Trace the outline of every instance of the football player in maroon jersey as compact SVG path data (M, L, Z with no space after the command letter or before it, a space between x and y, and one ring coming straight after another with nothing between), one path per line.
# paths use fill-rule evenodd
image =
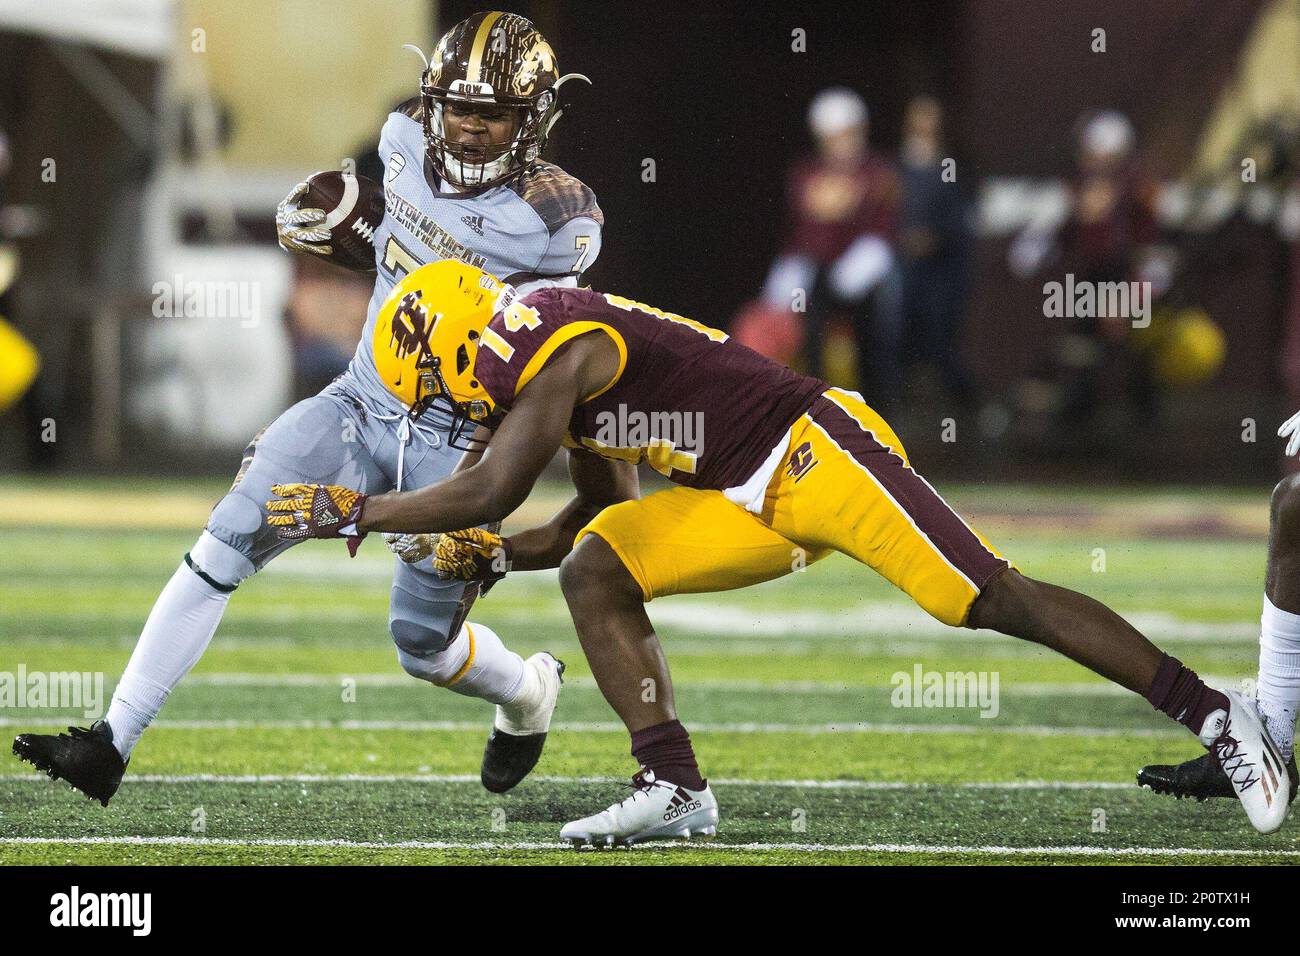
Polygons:
M1138 694L1192 731L1214 753L1256 829L1272 833L1285 817L1291 783L1255 709L1237 693L1215 691L1109 609L1086 596L1026 577L955 513L912 465L892 428L856 395L776 364L699 322L621 297L585 289L545 289L523 296L474 267L447 260L422 267L398 284L381 312L374 343L382 377L412 397L412 410L443 406L486 446L446 480L415 491L368 496L343 487L314 484L276 485L268 519L284 538L346 537L351 547L368 531L438 532L439 565L446 573L486 582L517 568L560 567L561 585L595 680L632 735L632 753L641 765L632 795L600 813L565 825L560 836L578 843L614 844L716 832L719 810L677 716L667 663L644 607L648 601L668 594L728 590L779 577L838 550L871 567L945 624L995 630L1045 645ZM511 515L561 446L578 465L578 497L547 526L505 539L476 527ZM676 487L614 503L629 468L642 461L664 474ZM655 682L655 695L642 694L647 677ZM574 518L598 510L586 524Z

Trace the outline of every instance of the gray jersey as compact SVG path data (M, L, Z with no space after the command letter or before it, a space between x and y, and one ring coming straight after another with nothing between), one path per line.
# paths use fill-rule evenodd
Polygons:
M590 189L557 167L541 161L507 184L468 194L440 191L436 176L427 165L423 129L415 102L392 112L381 132L379 155L384 164L385 215L375 234L377 276L362 337L350 366L351 376L367 398L386 411L402 411L401 402L385 388L376 369L371 345L378 311L401 276L433 260L456 259L476 266L506 282L524 286L537 281L571 284L599 256L603 216Z
M367 493L424 487L446 478L463 455L445 441L446 416L429 415L411 424L399 400L382 385L372 356L372 336L379 309L400 277L431 261L450 257L476 265L524 290L535 284L571 284L598 255L603 217L589 188L552 165L539 162L511 183L473 195L439 192L437 178L426 171L423 133L417 110L407 106L391 114L382 131L380 153L385 163L386 214L375 234L377 277L362 338L348 372L319 394L292 406L250 444L234 486L214 508L204 533L187 558L190 567L220 590L229 591L292 545L264 522L272 485L284 482L343 484ZM403 667L415 676L440 684L454 676L448 652L477 593L477 586L437 577L428 558L411 566L396 559L388 625Z

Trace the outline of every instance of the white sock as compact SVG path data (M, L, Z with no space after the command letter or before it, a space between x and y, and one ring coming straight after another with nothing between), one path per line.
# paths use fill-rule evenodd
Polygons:
M1297 710L1300 706L1300 615L1282 610L1274 606L1266 595L1261 622L1259 672L1257 686L1257 705L1269 733L1285 758L1290 758L1294 749L1295 721Z
M466 622L452 645L442 652L448 656L441 668L451 674L445 686L457 693L486 700L498 704L511 704L529 685L529 679L538 680L518 654L508 649L492 629L479 623Z
M213 587L182 563L160 594L147 620L125 671L115 690L106 718L113 732L113 742L125 760L144 731L158 714L171 691L200 658L220 622L231 594Z

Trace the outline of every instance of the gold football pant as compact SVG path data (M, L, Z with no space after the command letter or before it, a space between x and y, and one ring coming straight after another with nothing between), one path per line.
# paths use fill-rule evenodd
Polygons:
M928 613L949 625L961 625L982 588L1010 564L980 535L965 523L909 464L904 448L888 424L853 393L831 388L792 426L786 456L767 487L761 515L748 511L727 499L720 491L677 487L607 508L576 535L596 534L610 545L639 584L647 601L668 594L710 592L739 588L780 577L838 550L869 566L912 597Z

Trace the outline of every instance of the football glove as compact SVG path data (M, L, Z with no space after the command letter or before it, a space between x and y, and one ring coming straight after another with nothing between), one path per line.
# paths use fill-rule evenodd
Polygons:
M502 578L510 569L512 554L509 539L479 527L438 535L433 554L433 566L439 577L448 580L480 581L487 585L483 589L484 594L489 586Z
M271 491L279 498L267 501L267 524L275 528L279 538L294 541L310 538L346 538L350 554L354 556L364 535L356 529L368 496L359 492L339 486L331 485L293 483L272 485Z
M287 251L323 256L331 256L330 231L325 225L326 215L325 210L313 208L299 208L298 203L308 190L309 186L305 181L298 184L278 205L275 218L279 245Z
M429 557L434 551L436 535L424 533L405 534L393 533L384 533L383 538L389 549L398 556L406 563L415 564Z
M1300 411L1286 421L1278 430L1279 437L1288 439L1285 454L1289 457L1295 456L1300 450Z

